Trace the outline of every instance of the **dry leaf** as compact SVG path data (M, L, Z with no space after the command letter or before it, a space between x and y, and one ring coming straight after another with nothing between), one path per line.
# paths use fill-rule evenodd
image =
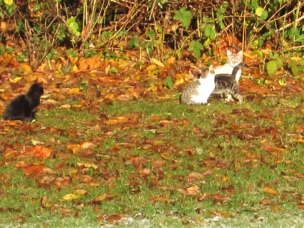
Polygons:
M263 192L268 194L275 195L280 194L278 192L270 188L266 187L263 189Z
M64 195L62 199L65 201L70 201L78 199L80 196L75 194L66 194L65 197Z
M161 67L164 67L164 64L158 60L154 58L149 59L151 60L151 62Z

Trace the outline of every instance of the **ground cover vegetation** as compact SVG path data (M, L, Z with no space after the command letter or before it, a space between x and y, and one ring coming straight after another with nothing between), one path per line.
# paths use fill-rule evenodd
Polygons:
M304 223L303 211L304 167L303 163L304 139L303 113L304 63L303 53L304 41L304 2L283 0L267 1L250 0L238 1L168 1L164 0L120 1L87 0L81 1L26 1L0 0L0 114L12 98L26 91L35 79L43 83L44 91L35 122L0 121L0 226L47 227L94 227L98 226L167 227L269 226L302 227ZM227 49L234 51L244 50L244 65L239 86L245 101L241 104L211 97L209 105L191 106L178 104L180 92L191 80L188 73L190 66L207 67L224 63Z

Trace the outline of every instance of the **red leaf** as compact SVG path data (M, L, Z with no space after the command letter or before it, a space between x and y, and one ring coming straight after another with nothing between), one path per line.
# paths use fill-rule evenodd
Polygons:
M49 149L45 147L41 146L37 146L33 148L29 151L24 153L24 155L27 155L35 157L42 160L47 158L51 155L52 151L52 149Z

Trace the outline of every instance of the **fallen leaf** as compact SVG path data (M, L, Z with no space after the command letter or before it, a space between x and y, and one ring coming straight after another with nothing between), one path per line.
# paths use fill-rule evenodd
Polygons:
M71 89L67 92L69 95L80 94L80 89L78 88L73 88Z
M70 201L78 199L80 196L75 194L68 194L64 195L62 199L65 201Z
M164 67L164 64L158 60L154 58L149 59L151 60L151 62L159 66Z
M113 223L122 219L123 218L125 217L122 215L117 214L114 214L110 215L107 219L107 220L109 223Z
M278 192L270 188L266 187L263 189L263 192L268 194L275 195L280 194Z
M52 149L49 149L45 147L41 146L37 146L33 148L29 151L24 153L24 155L28 156L32 156L42 160L42 159L46 159L46 158L50 157L51 153L52 153Z

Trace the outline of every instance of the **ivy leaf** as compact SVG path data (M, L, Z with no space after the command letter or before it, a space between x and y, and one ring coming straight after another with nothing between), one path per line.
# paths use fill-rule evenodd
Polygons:
M265 9L261 7L257 7L255 13L257 16L258 16L263 20L267 19L268 15L267 9L266 11Z
M73 32L76 36L80 36L79 27L78 23L76 22L76 18L72 16L73 17L68 18L66 21L66 22L68 26Z
M146 36L151 40L155 40L155 33L153 29L149 29L146 33Z
M171 91L173 88L173 81L171 76L169 76L165 78L163 82L163 84L164 86L169 88Z
M283 62L281 58L277 58L277 60L276 58L277 66L279 69L283 68Z
M276 59L280 56L276 53L274 53L270 52L269 55L270 58L272 59Z
M278 69L277 62L276 60L272 60L266 63L266 69L267 73L269 76L273 76L276 72Z
M293 75L296 76L298 75L299 71L297 63L297 61L293 59L290 59L288 63L288 67L290 68Z
M182 24L184 28L188 29L190 25L190 22L193 16L191 12L192 11L186 10L183 6L179 11L175 11L175 14L173 18L175 20L179 20Z
M210 24L207 24L204 28L204 32L205 36L211 39L212 40L216 39L215 38L215 34L216 36L215 31L214 27Z
M199 41L195 40L197 41L193 41L190 43L189 50L193 52L195 57L198 59L198 57L199 59L201 55L201 51L204 50L204 47Z
M138 36L134 36L133 39L132 37L128 44L128 48L139 47L139 41L140 43Z
M105 31L101 34L101 38L103 42L104 41L107 40L111 38L113 34L113 32Z

